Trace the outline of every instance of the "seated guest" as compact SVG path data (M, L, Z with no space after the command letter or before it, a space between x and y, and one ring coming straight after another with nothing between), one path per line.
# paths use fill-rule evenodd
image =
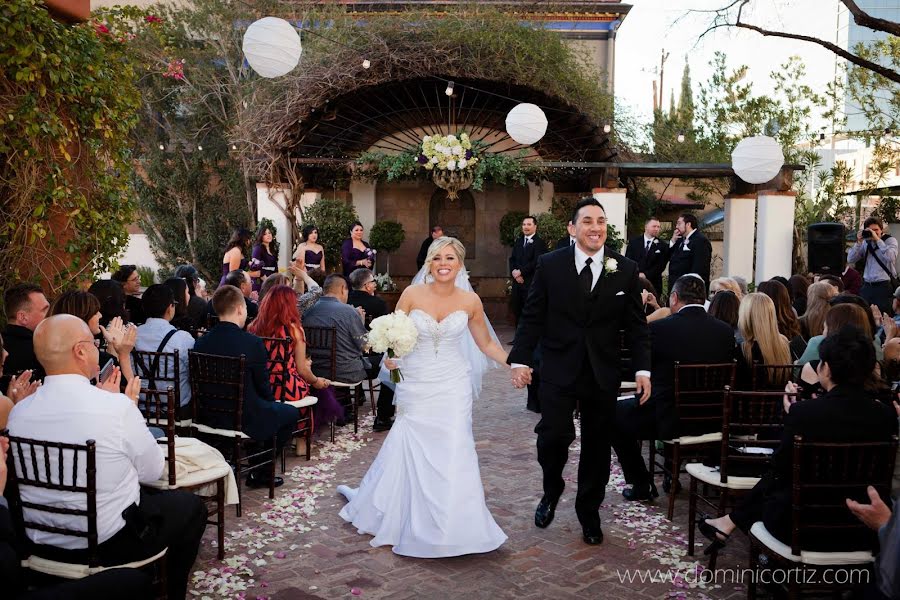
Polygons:
M100 312L101 314L100 325L105 326L118 317L124 323L130 323L129 314L126 308L126 296L123 287L118 281L112 280L97 280L89 287L88 291L96 297L100 304Z
M142 297L143 311L147 318L145 323L137 328L137 338L134 349L143 352L173 352L178 350L180 407L178 413L179 419L187 419L192 417L190 408L191 390L189 379L189 369L188 352L194 348L195 340L190 333L175 328L171 322L176 311L174 296L170 287L163 284L154 284L147 288ZM166 389L167 383L145 380L149 389ZM151 363L143 365L144 371L158 372ZM173 373L167 370L160 375L171 377ZM162 361L162 365L168 365L170 361Z
M738 363L737 363L736 389L747 390L752 389L752 378L754 365L786 365L792 363L788 340L779 332L775 308L771 298L762 293L750 293L742 300L739 310L739 325L742 341L737 353ZM763 383L766 389L782 389L788 377L786 373L766 373L768 380Z
M727 290L735 294L739 301L743 296L743 294L740 287L734 279L729 277L719 277L710 282L709 300L712 300L717 293Z
M702 306L706 297L704 281L695 275L685 275L678 278L673 285L669 304L673 313L670 317L650 323L652 372L651 381L652 393L647 402L641 405L637 399L617 401L612 445L616 452L626 480L633 486L622 493L626 500L648 500L657 493L640 452L639 440L671 439L678 436L678 419L674 404L674 363L693 364L726 363L733 360L735 341L732 327L706 313Z
M292 406L275 401L269 381L267 366L268 354L262 340L253 334L242 331L246 324L247 316L247 305L243 293L234 286L224 285L217 289L212 300L213 307L219 318L219 323L196 341L194 349L200 353L223 356L238 357L242 355L246 356L243 393L242 431L260 444L269 444L276 435L276 452L280 453L283 446L289 442L299 417L299 411ZM202 422L213 427L228 429L233 427L230 417L225 418L217 412L199 416ZM248 476L248 485L252 487L269 487L269 471L255 470ZM283 478L275 477L275 486L283 485Z
M349 277L352 288L349 293L348 304L355 307L361 308L365 311L364 318L367 331L370 327L371 321L390 312L383 300L375 295L377 287L374 274L370 269L358 268ZM390 429L394 412L394 391L386 385L381 385L376 410L376 415L373 427L373 431L384 431ZM367 374L369 379L377 379L383 355L376 353L368 353L367 357L371 366Z
M821 342L818 375L825 393L815 398L784 405L786 413L780 447L774 453L770 469L730 514L714 519L702 519L698 521L699 530L714 543L715 548L721 548L736 527L746 533L755 522L762 521L769 532L784 543L791 544L791 500L793 467L792 460L794 436L801 435L805 441L841 443L854 442L888 442L898 431L897 416L892 408L876 400L862 388L874 369L876 362L870 337L857 327L847 326ZM835 536L829 532L822 532L806 541L803 549L807 551L833 551L846 549L856 540L847 540L845 534ZM789 382L786 391L797 392L797 386Z
M761 282L756 291L768 296L773 302L777 319L778 330L789 342L792 360L795 360L801 356L806 347L806 341L801 335L799 321L791 303L790 294L786 286L776 279Z
M807 294L807 307L805 312L800 318L801 336L808 342L810 338L822 334L825 316L830 308L829 300L838 294L837 289L828 283L820 281L809 286Z
M875 341L867 315L867 311L854 304L844 303L832 307L826 315L822 335L815 336L809 340L806 350L797 362L798 365L803 365L811 361L820 359L820 344L830 334L839 331L846 325L853 325L866 334L869 338L874 352Z
M841 293L845 291L844 285L842 281L839 277L829 274L818 276L817 281L825 282L833 286L837 291L837 293Z
M258 293L258 302L260 309L265 296L271 288L281 285L290 285L290 278L283 273L274 273L266 278L262 283Z
M245 301L247 316L246 322L248 323L255 319L258 313L258 304L250 298L254 293L252 289L251 279L248 273L240 269L237 269L230 272L224 277L225 285L233 286L240 291ZM209 314L217 316L216 310L214 305L211 301L208 306Z
M60 295L55 301L51 310L52 315L66 314L75 316L85 322L95 339L95 343L99 348L101 336L106 340L106 350L98 350L98 364L101 369L112 359L114 365L120 369L123 378L127 383L134 377L130 357L131 351L134 347L137 336L137 328L133 326L127 327L123 325L121 316L108 321L105 327L100 324L103 319L100 310L101 303L92 293L75 290L70 290Z
M301 316L322 297L323 291L321 286L324 281L324 272L318 269L310 270L303 264L292 264L289 270L294 276L293 288L297 292L298 296L297 307Z
M270 372L270 383L273 387L273 393L276 400L289 402L299 400L309 395L311 385L315 390L314 394L318 401L314 408L314 421L318 424L325 424L343 416L343 409L338 402L328 379L316 376L311 369L311 361L307 360L308 351L299 313L296 304L296 293L288 285L276 285L267 291L261 304L258 317L248 328L249 332L264 338L292 338L293 348L287 357L282 355L282 346L268 340L264 340L270 360L287 362L286 373L280 374L274 370ZM263 284L264 288L272 278L284 277L280 273L270 276ZM283 370L282 363L276 363L274 369Z
M844 290L852 294L859 295L863 285L863 277L853 266L848 263L845 267L843 272L840 277Z
M749 291L747 282L745 278L737 275L733 275L729 277L735 281L738 285L741 291L741 298L747 295Z
M6 375L0 382L0 390L6 391L10 377L25 371L31 371L33 379L43 379L43 370L35 355L32 341L34 329L46 316L50 306L39 285L23 283L8 288L4 294L4 304L8 321L7 326L2 332L8 357L5 364Z
M164 472L164 456L136 406L140 384L137 377L130 382L124 394L119 393L119 375L116 371L100 388L91 385L89 380L98 374L97 350L92 334L83 320L71 315L55 315L46 319L34 332L35 351L47 374L43 385L33 394L16 404L9 418L9 432L11 436L82 445L89 439L96 442L97 517L100 565L114 565L145 559L168 547L166 558L168 598L183 598L205 527L208 512L202 499L190 493L180 491L144 492L139 483L157 481ZM27 536L34 544L34 554L54 560L75 563L87 563L87 539L55 533L26 529ZM73 503L68 495L49 489L23 486L20 491L22 501L65 507ZM50 525L84 528L83 517L41 512L41 520ZM57 459L51 452L48 468L55 470Z
M0 436L0 580L3 586L4 597L13 600L75 600L91 598L103 598L126 597L130 600L150 600L154 598L152 577L147 573L137 569L126 568L109 570L76 580L68 581L29 592L25 591L25 573L17 550L18 542L7 501L3 496L7 479L7 467L8 439Z
M9 397L0 392L0 430L6 429L8 416L15 404L35 391L41 384L40 380L31 381L31 371L25 371L20 375L11 378L9 386ZM7 357L7 353L4 348L2 336L0 336L0 375L2 375L4 362ZM0 495L2 495L2 490L0 490Z
M735 294L729 290L723 290L716 294L710 302L708 310L709 315L730 325L734 332L736 342L740 343L742 340L738 326L738 321L740 302Z
M128 311L128 321L133 323L140 324L144 322L145 318L140 296L140 288L141 286L140 275L135 265L121 265L117 271L111 275L111 279L120 283L126 296L125 301L126 310Z
M184 279L187 285L189 295L189 299L187 309L188 316L191 321L191 328L198 328L206 326L206 317L208 310L208 303L202 291L199 274L197 270L193 265L185 264L178 267L175 271L175 277Z
M194 328L193 322L188 313L189 298L188 285L183 279L173 277L165 280L162 285L168 287L173 293L175 312L171 322L172 326L180 330L189 330Z
M790 285L791 302L797 316L800 317L806 312L807 300L807 295L810 284L807 278L798 274L791 277L789 281Z
M307 327L336 327L336 358L335 381L347 383L354 383L366 380L370 364L363 353L366 331L363 319L355 309L347 304L349 293L345 278L337 273L327 276L323 287L324 293L321 299L304 314L304 322ZM327 373L331 370L330 353L325 349L313 349L312 354L314 372Z

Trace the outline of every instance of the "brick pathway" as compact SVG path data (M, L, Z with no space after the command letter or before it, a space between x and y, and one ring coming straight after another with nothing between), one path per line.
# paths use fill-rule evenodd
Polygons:
M574 514L575 464L566 469L568 484L553 524L544 531L533 526L533 512L540 495L540 470L535 457L533 428L539 416L525 410L524 392L513 390L502 371L488 373L481 398L476 402L474 431L488 506L510 540L494 553L440 560L413 559L394 555L389 548L371 548L368 536L361 535L337 516L343 501L334 490L339 483L357 484L378 450L386 433L372 434L370 418L362 428L359 440L344 432L333 446L325 441L316 443L312 462L291 457L284 487L278 489L274 505L258 490L245 491L244 518L235 519L233 507L228 509L227 559L224 564L215 560L214 531L210 527L196 567L194 591L195 597L302 600L342 598L440 599L447 598L483 599L656 598L743 598L745 588L732 584L693 586L689 583L620 581L625 569L694 569L698 563L685 561L686 497L680 497L673 524L664 519L664 501L648 506L623 502L620 478L613 478L601 514L606 539L601 547L589 547L581 541L580 527ZM733 550L720 556L719 568L746 564L746 542L740 536ZM500 339L509 340L512 331L500 329ZM577 463L577 447L570 458Z

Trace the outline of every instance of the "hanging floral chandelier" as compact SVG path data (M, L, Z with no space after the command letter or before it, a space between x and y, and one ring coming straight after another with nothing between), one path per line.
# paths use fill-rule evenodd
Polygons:
M474 168L480 159L474 153L472 144L467 133L461 133L458 137L454 135L440 136L424 136L421 152L414 160L425 169L433 172L432 178L434 183L440 188L446 190L449 200L457 200L458 192L471 186L474 179Z

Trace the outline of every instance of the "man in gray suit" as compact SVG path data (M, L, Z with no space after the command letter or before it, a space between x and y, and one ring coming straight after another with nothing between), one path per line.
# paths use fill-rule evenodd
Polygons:
M365 342L366 330L363 316L358 310L347 304L349 293L348 285L344 277L338 274L331 274L326 279L323 286L323 296L303 314L303 325L310 327L336 327L336 371L333 378L337 381L347 383L354 383L365 380L370 364L364 355L363 349ZM330 355L327 350L313 348L311 352L313 364L313 372L326 374L330 369Z

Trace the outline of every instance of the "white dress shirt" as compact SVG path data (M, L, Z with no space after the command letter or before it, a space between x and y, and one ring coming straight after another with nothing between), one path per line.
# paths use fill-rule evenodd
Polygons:
M656 238L651 238L644 235L644 249L648 251L651 246L652 248L652 245Z
M179 370L180 406L185 406L189 404L191 397L191 390L189 378L188 352L194 348L195 339L187 331L177 331L167 342L162 351L171 353L178 349L179 355ZM157 352L160 344L166 335L175 328L170 322L160 318L148 318L144 324L139 326L137 330L138 336L135 343L135 350L143 352ZM168 384L163 382L157 382L153 389L165 389ZM164 375L171 377L172 373L167 371ZM161 357L162 365L167 364ZM134 374L140 374L136 369ZM148 363L147 368L152 368Z
M11 435L33 439L84 445L89 438L96 441L97 522L99 543L105 542L126 525L121 513L132 504L139 504L139 482L150 482L161 478L164 466L164 454L151 434L139 410L127 396L98 389L80 374L48 375L36 392L18 403L9 414L8 427ZM85 509L85 495L24 486L20 490L22 500L61 507ZM33 542L68 549L87 549L87 539L28 529L26 533ZM47 513L25 509L27 519L54 526L85 529L84 517ZM85 461L79 456L78 485L86 485ZM50 451L51 480L56 481L58 465L55 453ZM66 459L66 473L71 473L71 460ZM39 460L39 469L43 472L43 462Z

